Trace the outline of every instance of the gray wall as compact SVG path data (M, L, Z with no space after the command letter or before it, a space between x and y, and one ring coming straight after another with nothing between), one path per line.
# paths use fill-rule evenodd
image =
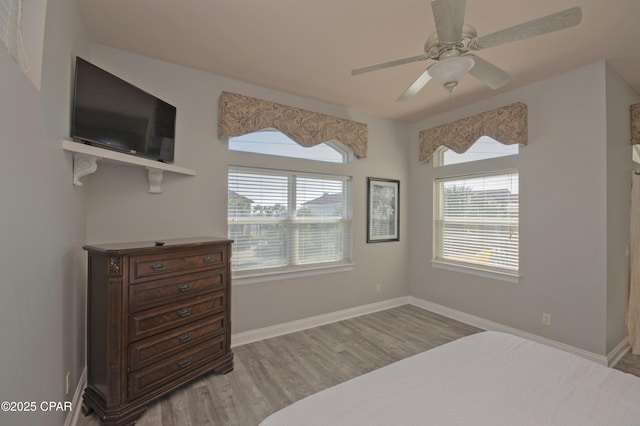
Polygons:
M244 165L349 175L353 177L353 250L355 267L352 271L234 286L232 300L232 332L237 333L393 298L408 295L408 233L406 200L409 189L406 164L408 146L406 126L323 103L269 90L188 68L100 46L92 46L90 61L177 106L175 164L197 170L196 177L185 177L166 174L162 194L147 194L144 169L115 165L100 165L96 173L88 177L89 195L87 231L89 243L162 239L187 236L208 235L226 236L227 169L229 165ZM226 142L217 139L217 120L218 96L224 90L363 122L368 125L368 156L347 165L323 164L303 160L272 158L228 151ZM368 176L401 180L401 200L400 242L366 244L366 189ZM379 283L381 287L380 294L374 290Z
M413 296L505 325L603 355L623 339L624 327L620 320L625 311L623 293L627 285L624 269L628 263L623 254L628 241L628 182L628 174L630 153L627 131L629 99L636 96L630 88L624 87L610 69L601 62L499 95L488 100L412 124L412 151L417 152L417 132L423 129L518 101L528 104L529 122L529 143L516 158L494 159L497 168L517 167L520 171L520 283L513 284L432 267L432 181L439 172L431 163L419 165L416 157L411 158L409 179L411 183L409 228L416 237L410 241L410 292ZM542 325L542 312L552 314L552 326ZM457 171L464 174L473 167L462 165Z
M84 354L85 257L81 247L85 242L86 192L72 187L72 158L61 149L61 141L68 133L73 59L75 54L89 48L74 0L48 2L41 85L40 91L21 73L17 65L0 48L0 129L2 152L0 156L0 268L2 272L0 306L0 339L3 343L0 353L0 393L4 401L60 401L71 400L85 363ZM37 413L0 414L0 424L61 425L67 413ZM65 396L65 374L70 371L71 391Z

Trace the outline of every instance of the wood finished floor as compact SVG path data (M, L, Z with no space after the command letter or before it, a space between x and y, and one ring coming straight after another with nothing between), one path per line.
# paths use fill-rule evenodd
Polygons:
M400 307L358 317L234 348L234 371L226 375L209 375L190 384L151 405L136 425L143 426L257 425L270 414L298 400L326 388L407 357L481 330L410 305ZM640 357L627 354L615 368L640 376ZM93 414L87 417L80 416L77 426L93 426L99 424L97 417Z

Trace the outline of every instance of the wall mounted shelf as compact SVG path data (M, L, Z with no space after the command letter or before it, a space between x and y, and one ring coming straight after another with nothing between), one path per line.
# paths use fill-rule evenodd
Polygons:
M83 186L79 179L85 176L94 173L98 167L98 161L114 162L125 165L145 167L148 171L149 193L162 193L161 186L165 171L168 172L191 176L196 176L195 170L194 170L171 164L164 163L115 151L105 149L69 140L62 140L62 146L64 150L72 152L74 157L73 170L73 184L76 186Z

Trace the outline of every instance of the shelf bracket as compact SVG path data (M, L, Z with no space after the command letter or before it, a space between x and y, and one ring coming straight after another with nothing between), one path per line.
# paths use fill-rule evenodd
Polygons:
M190 169L171 164L158 162L124 153L92 146L68 140L63 140L62 145L64 150L69 151L73 153L73 186L82 186L80 179L84 176L94 173L98 167L98 161L114 162L118 164L132 166L141 166L146 168L149 186L148 192L154 194L158 194L162 192L162 185L164 172L169 172L189 176L196 176L195 170Z
M73 186L82 186L82 182L80 182L80 178L87 175L94 173L97 169L97 161L100 157L92 155L77 152L73 154Z
M98 166L97 162L102 158L93 155L77 153L74 153L73 158L74 158L73 185L76 186L81 186L83 185L79 178L91 174L97 171ZM148 173L149 193L158 194L162 192L162 184L164 175L163 170L149 167L146 167Z
M163 179L163 170L149 167L145 167L148 171L148 176L149 188L147 192L157 194L163 192L161 187Z
M73 183L74 186L81 186L83 185L80 179L97 171L98 165L98 161L102 158L95 156L86 154L74 153L73 158L74 158ZM164 175L163 170L149 167L146 167L148 173L149 193L158 194L162 192L162 184Z

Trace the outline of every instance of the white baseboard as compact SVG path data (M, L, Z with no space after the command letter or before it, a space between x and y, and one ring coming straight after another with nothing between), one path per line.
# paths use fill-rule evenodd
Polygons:
M411 296L409 296L409 303L413 305L424 309L447 317L476 327L485 330L504 332L518 336L566 351L606 366L610 365L608 356L601 355L572 346L530 333L510 327L453 309Z
M599 364L612 367L624 356L629 349L628 337L621 342L606 356L598 354L553 340L488 320L412 296L407 296L347 309L263 328L232 334L232 347L238 346L307 329L351 318L408 304L433 312L481 329L509 333L559 349L593 361Z
M404 305L409 303L407 296L388 300L365 305L303 319L276 325L234 334L231 336L232 347L238 346L303 330L347 319L379 311Z
M614 367L630 349L630 341L627 335L607 356L607 362L610 367Z
M80 414L81 410L82 398L82 394L86 386L87 382L87 368L85 367L82 372L72 400L72 409L68 414L65 421L64 426L74 426L77 424Z
M484 330L498 331L512 334L572 353L595 362L599 364L612 367L624 356L629 349L629 342L627 337L622 341L606 356L598 354L537 335L488 320L412 296L406 296L325 314L254 330L238 333L232 335L232 347L238 346L323 325L367 314L408 304L433 312Z

